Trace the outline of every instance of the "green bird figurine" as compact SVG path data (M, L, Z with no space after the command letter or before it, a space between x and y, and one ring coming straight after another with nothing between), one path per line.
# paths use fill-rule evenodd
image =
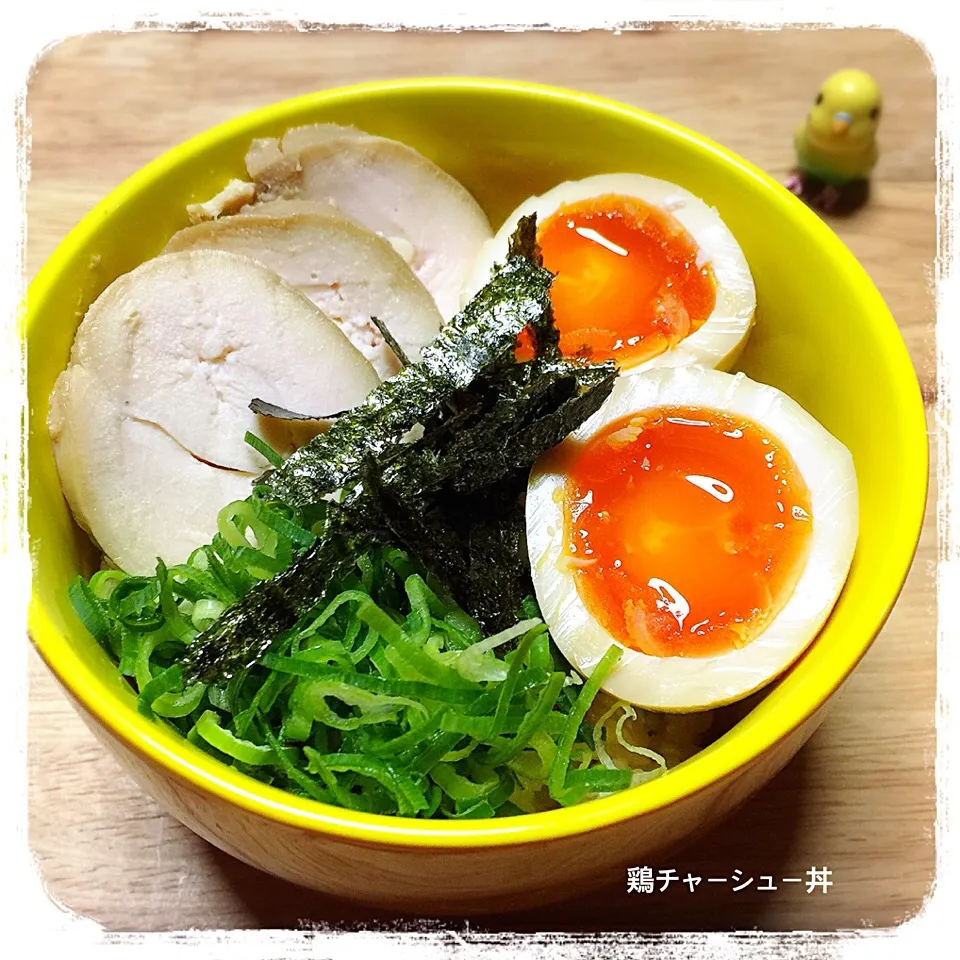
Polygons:
M845 69L833 74L824 81L807 115L795 131L795 145L798 169L784 185L791 191L825 212L837 211L842 207L858 206L866 199L869 175L877 162L878 151L875 137L882 106L880 89L873 77L860 69Z

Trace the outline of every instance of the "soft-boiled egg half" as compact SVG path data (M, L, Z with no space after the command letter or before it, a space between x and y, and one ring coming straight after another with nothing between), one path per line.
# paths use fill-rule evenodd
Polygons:
M851 564L858 531L857 483L851 453L802 408L778 389L735 375L693 365L620 378L605 406L535 465L529 483L526 508L527 537L533 579L541 611L561 652L586 677L612 644L624 650L602 686L614 696L649 709L690 713L747 697L785 670L816 636L836 602Z
M678 366L692 363L727 370L738 358L753 322L756 298L752 277L742 251L715 209L678 185L639 174L605 174L562 183L542 195L529 198L510 215L494 238L483 247L465 292L464 303L488 281L495 264L503 261L510 238L521 217L536 213L544 266L556 274L551 297L563 353L600 361L613 359L624 374L659 366Z

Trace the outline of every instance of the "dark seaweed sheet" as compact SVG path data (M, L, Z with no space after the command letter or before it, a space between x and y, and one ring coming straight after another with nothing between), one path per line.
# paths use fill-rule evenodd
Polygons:
M411 361L407 355L384 322L375 316L371 316L370 320L381 334L387 344L393 352L402 367L409 365Z
M363 404L341 416L326 433L318 436L257 481L271 496L296 508L334 497L321 538L283 573L255 586L192 644L183 667L188 678L221 679L255 662L279 636L320 601L331 579L352 562L357 550L374 541L406 547L488 631L512 625L532 586L524 539L523 499L530 465L599 408L611 391L617 372L612 364L593 365L561 358L548 293L553 276L541 266L533 216L520 221L506 262L467 307L423 350L421 358L375 389ZM516 339L525 328L531 331L536 353L531 361L516 362Z
M287 459L282 467L266 472L258 482L269 487L277 498L294 505L318 500L356 478L365 455L380 457L401 443L412 428L452 412L450 405L459 391L467 390L482 375L511 362L517 335L528 325L541 326L545 312L549 310L549 288L553 276L539 265L539 255L532 252L535 247L535 224L532 245L525 248L529 256L517 253L421 353L420 362L403 367L398 374L375 389L362 404L337 419L328 432L319 435Z
M313 414L306 414L290 410L259 398L254 398L248 405L249 409L259 416L263 416L273 419L307 421L332 419L342 415L345 411L340 411L336 413L319 415Z

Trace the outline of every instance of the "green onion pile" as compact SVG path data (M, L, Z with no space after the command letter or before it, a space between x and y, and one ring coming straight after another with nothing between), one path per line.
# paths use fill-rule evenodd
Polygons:
M602 795L661 774L666 766L659 754L627 743L621 731L633 708L616 700L592 726L586 719L605 675L618 659L620 649L612 647L585 683L566 670L530 597L515 626L486 638L475 621L400 548L379 546L357 557L355 569L339 578L313 610L276 639L257 663L237 672L225 684L185 683L180 660L193 640L256 582L268 579L313 541L322 521L265 498L263 489L221 511L218 535L179 566L158 565L155 577L131 576L116 570L101 570L87 582L78 577L69 591L77 612L136 687L140 712L173 726L197 746L249 776L304 797L363 812L414 817L483 818L533 812ZM615 736L621 747L650 759L643 770L615 764L605 746L605 723L619 712Z

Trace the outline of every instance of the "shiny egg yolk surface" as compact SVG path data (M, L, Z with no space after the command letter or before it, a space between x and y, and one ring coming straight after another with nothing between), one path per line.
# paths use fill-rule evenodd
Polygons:
M671 214L634 197L609 194L564 204L539 225L538 236L546 268L557 275L550 292L563 354L570 356L579 355L594 361L612 360L631 365L659 355L700 328L713 312L716 301L716 283L710 265L698 266L698 244Z
M566 475L563 506L566 564L572 569L579 597L590 614L623 645L655 657L709 657L743 646L763 631L789 598L806 562L813 522L808 488L785 447L751 420L712 409L692 407L659 407L612 422L588 440L565 449L562 464L553 464Z

